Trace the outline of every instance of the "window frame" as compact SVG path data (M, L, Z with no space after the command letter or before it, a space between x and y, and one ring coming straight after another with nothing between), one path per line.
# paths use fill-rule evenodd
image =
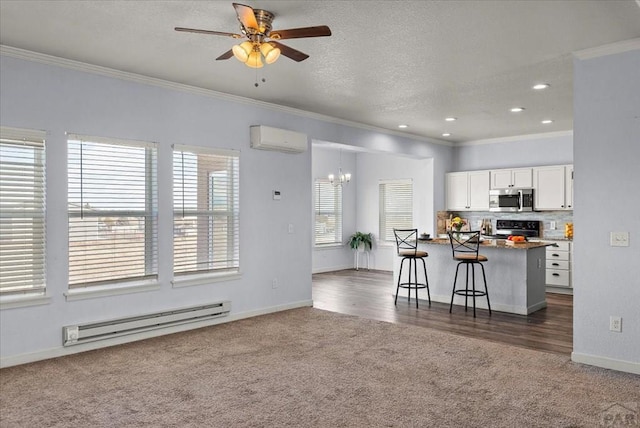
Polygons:
M143 291L159 288L158 277L159 260L158 235L158 143L103 137L89 136L67 133L67 198L67 209L69 236L69 246L67 264L69 270L67 300L72 300L90 297ZM72 282L72 236L71 231L73 219L84 219L86 216L97 219L96 224L99 230L100 218L112 218L124 217L128 219L137 218L140 225L140 219L144 219L144 262L137 265L138 270L144 264L144 274L140 275L117 277L94 281ZM78 188L71 184L73 171L76 167L80 168L80 194L84 193L83 184L85 171L82 158L78 166L71 157L72 145L95 145L107 151L106 146L144 150L144 158L139 163L144 162L144 209L134 207L107 209L91 212L85 210L83 203L79 203L80 209L72 209L71 203ZM134 171L127 171L135 176L141 165L136 165ZM106 198L104 200L115 203L122 200ZM115 156L108 161L117 162L119 157ZM90 173L97 175L98 168Z
M314 182L314 212L315 216L314 221L313 241L316 248L322 248L343 245L343 191L342 186L333 186L328 178L316 178ZM333 240L329 242L318 242L318 215L335 216L334 222L336 226L333 235ZM317 205L322 202L320 188L329 188L333 193L328 199L333 201L333 205L326 207Z
M212 282L226 280L240 276L240 152L236 150L218 149L192 145L174 144L172 148L172 159L173 183L172 194L173 208L172 212L173 236L173 261L172 266L173 278L172 283L174 287L208 284ZM209 265L204 269L177 269L176 262L181 247L176 247L176 220L185 215L207 218L207 228L197 228L197 238L195 254L196 258L195 265ZM196 200L189 200L197 205L196 209L185 209L186 192L185 183L185 152L197 157L203 155L202 164L219 162L226 163L225 169L217 171L206 170L206 176L202 176L197 170L190 173L196 176L195 188L190 189L191 194L195 193ZM226 235L222 239L226 241L225 248L221 251L228 256L222 263L226 262L229 266L215 267L216 261L216 236L212 223L216 217L226 217ZM224 171L226 176L222 181L224 205L225 210L217 210L215 205L216 195L216 174ZM206 188L200 187L206 177ZM182 252L181 257L189 257L188 253Z
M0 309L49 303L49 299L47 295L46 232L46 195L47 191L46 174L46 132L35 130L5 127L0 129L0 145L19 147L25 147L32 149L33 159L33 179L27 183L23 174L12 175L9 166L5 173L10 181L19 180L18 183L23 191L31 184L33 195L31 207L22 209L12 210L6 206L0 209L0 218L15 218L20 219L23 238L25 233L33 237L30 244L23 239L18 239L21 249L25 246L34 248L33 250L12 255L4 252L8 258L20 256L21 261L25 262L25 254L38 255L26 261L31 263L33 267L29 270L25 270L19 275L31 277L29 285L15 285L16 289L6 290L0 289ZM6 195L16 197L20 199L24 196L23 192L17 195L5 187ZM25 220L31 219L31 227L25 229ZM6 217L15 213L17 217ZM0 166L3 161L0 157ZM3 244L0 240L0 249ZM0 189L3 187L0 181ZM21 173L25 170L20 168ZM0 208L2 203L0 199Z
M379 180L379 240L389 245L395 244L395 237L393 233L394 228L408 229L413 228L413 179L391 179L389 180ZM405 192L409 194L408 206L405 207L399 206L397 212L392 216L388 215L386 209L387 205L387 191L391 190L386 188L388 185L397 186L410 186ZM403 216L410 218L404 223L397 221L392 221L392 217L402 217ZM401 211L404 207L405 211Z

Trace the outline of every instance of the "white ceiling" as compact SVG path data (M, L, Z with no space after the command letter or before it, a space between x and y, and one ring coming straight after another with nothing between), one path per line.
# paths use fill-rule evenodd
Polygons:
M215 61L216 57L231 48L235 41L226 37L176 32L172 28L179 26L237 33L239 27L231 1L28 1L0 0L0 44L276 104L399 132L397 124L409 123L408 134L454 142L460 142L559 131L572 130L572 52L640 37L640 4L635 0L468 1L243 1L250 6L275 13L274 30L327 24L334 34L330 37L284 40L285 44L311 56L300 64L284 57L256 72L235 60ZM533 83L548 82L552 87L543 91L532 91ZM516 115L508 110L517 105L527 110ZM541 125L541 119L554 119L551 125ZM454 122L444 122L447 115L459 118ZM450 132L452 137L441 137L442 132Z

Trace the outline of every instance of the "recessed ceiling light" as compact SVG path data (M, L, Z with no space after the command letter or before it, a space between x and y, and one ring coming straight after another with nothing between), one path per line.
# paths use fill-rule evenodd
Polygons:
M553 120L547 119L543 120L540 122L543 124L549 124L553 123Z
M455 121L458 119L455 117L449 117L445 118L445 121Z
M540 90L548 88L550 85L546 83L539 83L541 84L537 84L532 87L535 90Z
M402 124L398 125L398 128L405 129L403 128L408 128L409 126L405 124Z
M525 110L523 107L513 107L515 108L511 108L510 111L514 113L521 112Z
M443 133L442 136L444 137L448 137L452 135L449 133Z

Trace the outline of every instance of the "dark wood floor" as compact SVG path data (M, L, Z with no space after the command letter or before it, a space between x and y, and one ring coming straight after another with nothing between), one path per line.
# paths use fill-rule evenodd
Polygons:
M474 320L472 311L465 312L463 307L454 307L453 313L449 315L449 304L433 302L430 308L426 302L420 301L420 307L416 309L414 300L408 305L406 298L400 299L395 307L392 292L393 276L391 272L362 270L344 270L313 275L313 301L316 308L345 314L359 316L382 321L427 327L447 332L544 351L570 355L572 348L572 327L573 299L571 295L547 293L547 301L548 307L527 316L517 315L493 311L491 317L486 310L479 309Z

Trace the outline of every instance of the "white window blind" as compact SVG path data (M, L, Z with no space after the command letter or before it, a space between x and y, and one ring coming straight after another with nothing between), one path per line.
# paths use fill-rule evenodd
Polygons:
M68 135L68 203L69 225L69 289L153 278L157 278L157 150L155 143L125 141L103 138Z
M389 180L379 182L379 192L380 210L379 214L380 226L380 236L383 241L391 241L395 242L394 228L413 228L413 201L412 180Z
M5 295L11 294L44 293L45 287L45 151L44 132L12 129L2 127L0 131L0 294Z
M333 186L328 179L315 179L315 245L322 245L342 243L342 186Z
M191 146L175 145L173 155L174 250L174 275L180 275L211 272L239 272L239 152L229 150L214 150Z

